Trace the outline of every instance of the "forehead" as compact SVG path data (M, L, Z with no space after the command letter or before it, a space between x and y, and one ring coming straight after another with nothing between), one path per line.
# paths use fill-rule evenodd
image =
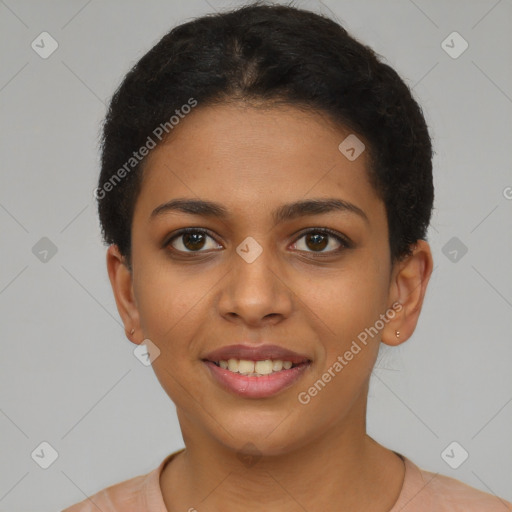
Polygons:
M232 211L259 213L270 211L270 206L312 197L339 198L366 210L382 206L368 179L367 168L367 156L364 150L357 158L351 160L338 148L344 140L352 141L354 134L335 126L322 114L289 107L257 108L235 104L206 107L199 106L176 125L167 141L153 150L146 159L143 183L134 214L149 218L154 208L174 197L196 197L226 204Z

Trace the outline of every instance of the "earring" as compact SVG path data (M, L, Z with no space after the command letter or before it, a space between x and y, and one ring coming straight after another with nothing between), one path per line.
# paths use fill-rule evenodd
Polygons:
M397 338L399 338L400 337L400 333L397 329L395 332Z
M135 330L133 327L131 331L130 330L130 335L133 335L135 331Z

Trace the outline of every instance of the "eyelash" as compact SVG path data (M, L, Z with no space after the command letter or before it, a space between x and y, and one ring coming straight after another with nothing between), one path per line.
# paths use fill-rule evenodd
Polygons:
M333 238L340 243L340 248L328 251L304 251L300 250L299 252L304 252L312 254L316 257L321 257L327 255L331 255L340 253L345 249L351 248L352 244L349 239L334 231L327 228L310 228L298 234L294 242L295 245L298 240L311 233L327 235ZM163 244L164 248L170 246L174 240L187 233L198 233L207 235L218 243L213 235L209 230L202 228L183 228L174 234ZM173 248L171 249L179 254L185 254L190 255L195 254L199 254L203 252L209 252L200 250L196 251L183 251Z

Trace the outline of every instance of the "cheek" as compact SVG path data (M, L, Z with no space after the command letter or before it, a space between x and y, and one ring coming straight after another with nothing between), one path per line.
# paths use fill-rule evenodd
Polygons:
M373 324L386 305L387 289L386 280L381 267L370 260L363 264L348 265L334 273L316 280L315 286L308 285L302 289L302 299L307 306L309 311L324 323L325 330L332 336L336 337L342 342L357 335L359 331Z
M166 265L147 263L139 272L135 269L135 276L134 289L142 328L145 336L163 348L173 347L174 350L179 350L187 341L187 333L204 321L204 313L202 307L214 282L210 277L195 275L191 272L179 272Z
M367 265L364 271L348 270L338 273L338 277L325 280L324 286L317 287L306 295L305 303L308 309L314 313L315 325L319 332L318 339L323 346L315 373L305 380L305 385L302 390L301 400L297 397L299 405L308 411L308 417L314 417L326 426L338 421L340 412L349 410L351 406L365 391L367 383L378 354L380 334L365 330L375 325L385 306L385 281L379 273L377 266Z
M200 364L197 355L200 349L198 332L206 320L208 297L214 283L213 279L172 270L169 266L150 269L149 265L140 276L137 287L137 300L141 324L145 338L149 338L160 350L159 356L152 362L153 370L162 387L176 405L186 410L195 407L190 402L190 391L184 392L184 389L199 389L201 381L200 375L194 372L195 365Z

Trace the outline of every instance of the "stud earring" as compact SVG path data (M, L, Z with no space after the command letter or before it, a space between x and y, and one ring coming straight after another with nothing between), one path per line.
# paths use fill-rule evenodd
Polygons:
M130 330L130 335L133 335L135 331L135 330L133 327L131 331Z
M395 332L397 338L399 338L400 337L400 333L397 329Z

